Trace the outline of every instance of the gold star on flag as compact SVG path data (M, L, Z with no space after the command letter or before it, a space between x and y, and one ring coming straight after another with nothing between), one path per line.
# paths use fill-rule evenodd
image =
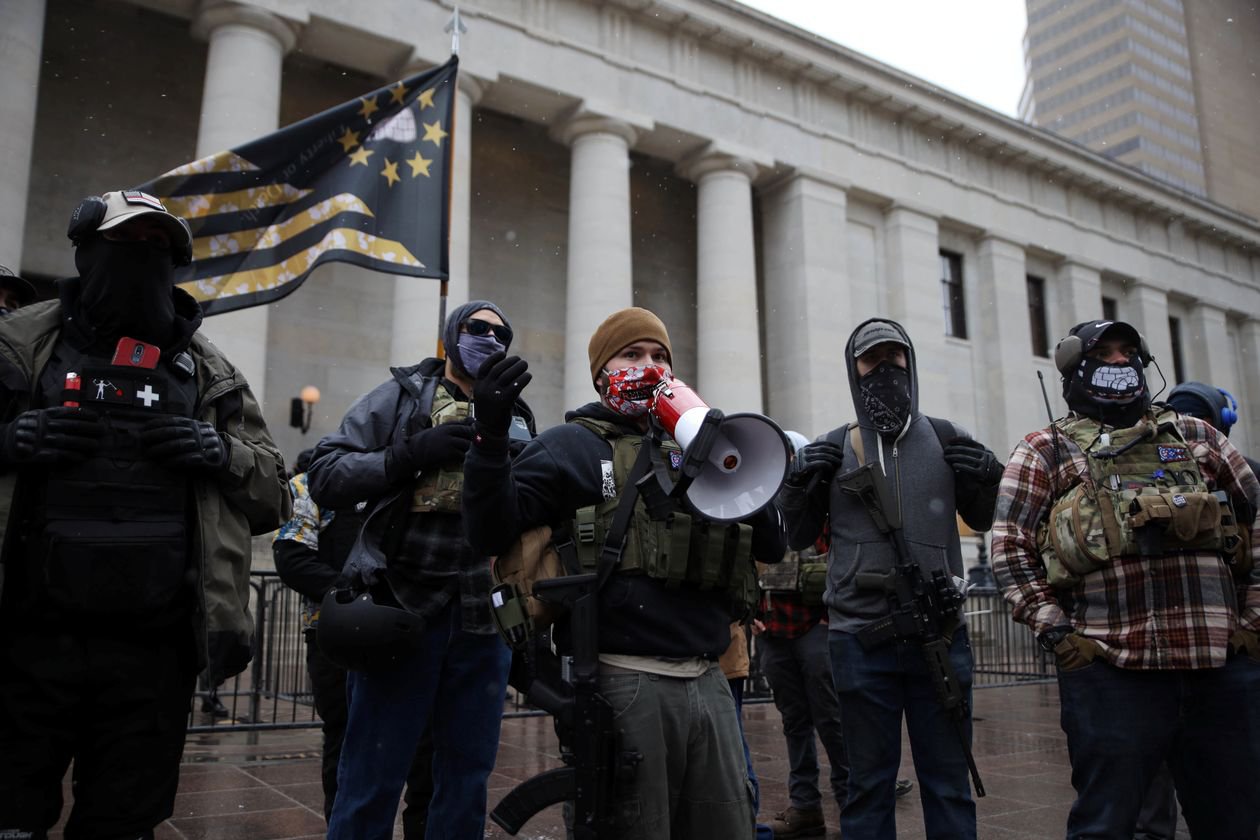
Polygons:
M389 186L392 187L400 178L397 173L397 164L390 161L386 157L384 168L380 174L387 180Z
M357 164L367 166L369 156L373 154L374 152L365 148L360 148L349 155L350 161L350 165L352 166Z
M369 98L361 98L362 106L358 113L365 119L370 120L371 114L380 109L375 100L375 95Z
M430 141L440 148L442 139L448 136L447 132L443 131L440 126L440 120L433 123L423 123L426 131L421 141Z
M426 177L430 177L429 167L433 161L432 160L423 158L419 151L416 151L414 158L405 161L413 168L411 174L413 178L422 174Z
M404 99L407 93L405 86L400 81L390 88L391 101L401 106L404 102Z
M435 107L433 98L437 89L433 88L429 88L420 94L416 101L421 111L422 109L429 107Z
M346 129L345 133L337 140L343 145L343 151L349 153L358 143L359 134Z

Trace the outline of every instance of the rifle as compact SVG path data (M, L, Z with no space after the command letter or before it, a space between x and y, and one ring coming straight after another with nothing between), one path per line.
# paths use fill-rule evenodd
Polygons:
M631 780L643 755L621 748L621 735L614 725L612 707L598 691L598 598L601 587L619 563L632 513L640 494L659 497L659 479L651 469L657 441L651 435L645 439L631 471L601 551L596 572L538 580L533 587L534 596L569 612L573 652L571 687L538 677L530 684L525 701L554 715L563 743L567 734L573 749L562 752L566 765L533 777L512 789L491 812L490 818L511 835L516 835L526 822L545 807L572 800L574 840L594 840L616 828L616 816L611 805L615 783ZM572 545L556 547L563 557Z
M837 478L841 490L857 497L869 513L877 529L888 538L896 559L893 570L886 573L860 572L854 577L857 588L884 591L887 595L892 609L889 615L864 627L856 635L864 650L872 650L894 640L916 643L925 660L939 701L951 719L978 798L986 795L965 731L965 722L970 714L969 706L949 657L949 643L940 631L944 623L956 616L964 597L943 570L934 571L930 580L926 579L919 564L913 560L906 544L898 507L891 504L884 475L874 464L866 464Z
M633 775L642 755L620 749L620 733L614 729L612 707L598 691L597 603L600 577L593 573L536 581L534 589L535 596L570 610L573 644L572 686L559 688L541 677L532 682L526 696L527 702L554 715L560 731L570 734L572 749L563 756L567 766L542 773L513 788L490 813L490 818L508 833L515 836L530 818L546 807L566 801L573 801L573 835L576 840L597 840L604 831L614 828L616 815L611 807L614 783Z

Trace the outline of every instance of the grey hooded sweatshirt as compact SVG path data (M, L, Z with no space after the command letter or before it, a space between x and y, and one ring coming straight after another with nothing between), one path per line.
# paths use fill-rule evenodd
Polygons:
M900 509L906 545L928 580L937 569L961 578L964 573L955 511L976 532L990 529L998 486L956 488L954 472L944 459L942 442L929 418L919 412L916 361L913 346L901 325L886 319L871 319L858 326L846 345L845 359L866 461L882 464L892 499ZM829 628L853 633L891 612L886 593L856 586L857 572L887 572L895 565L894 551L888 537L878 531L860 499L839 489L836 478L860 466L845 425L817 439L844 440L844 462L830 484L818 483L811 492L787 484L780 497L780 506L788 521L790 547L799 549L812 544L821 533L829 513L828 581L823 600L829 609ZM862 405L854 352L854 338L864 326L877 320L890 324L906 341L912 415L900 434L880 437ZM944 439L971 437L962 427L947 422L954 432Z

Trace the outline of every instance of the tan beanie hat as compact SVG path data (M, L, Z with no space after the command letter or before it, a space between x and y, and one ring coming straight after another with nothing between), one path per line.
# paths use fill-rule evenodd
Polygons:
M604 320L591 337L588 347L588 354L593 384L597 380L605 363L629 345L641 340L652 340L660 343L665 349L672 367L672 353L669 337L664 324L654 313L640 307L631 307L614 313Z

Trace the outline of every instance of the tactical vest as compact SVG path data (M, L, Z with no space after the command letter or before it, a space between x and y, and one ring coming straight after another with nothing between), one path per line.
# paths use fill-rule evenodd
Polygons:
M729 592L733 617L743 618L757 600L756 572L752 558L752 527L742 523L721 524L686 512L680 505L663 520L653 520L642 497L635 505L617 572L625 574L639 574L664 581L669 588L687 585L701 589ZM573 541L582 571L595 572L599 556L643 439L610 422L578 417L572 421L597 434L613 447L612 475L605 474L605 481L611 480L613 493L600 504L577 510L572 525ZM682 465L682 449L670 440L661 445L661 454L670 479L677 481Z
M800 595L803 603L808 606L822 606L826 585L827 570L826 555L820 556L812 546L800 551L788 551L780 563L766 565L760 575L758 582L760 589L767 592L790 592Z
M104 431L98 452L85 460L48 466L43 476L26 530L28 577L36 600L71 615L151 620L188 605L190 570L187 514L190 483L186 475L148 459L138 435L148 421L166 415L193 417L198 396L195 378L162 360L152 369L113 364L110 358L83 354L61 340L40 377L36 398L40 406L78 405L99 415Z
M1152 419L1149 415L1133 428L1112 430L1105 439L1096 420L1078 417L1056 423L1059 433L1076 443L1086 457L1088 472L1056 500L1036 540L1052 586L1074 587L1084 575L1102 568L1123 556L1155 556L1183 551L1220 553L1238 574L1246 574L1239 566L1251 563L1225 491L1209 491L1189 446L1173 423L1177 413L1165 410ZM1150 430L1152 423L1162 429L1118 455L1112 455Z
M425 468L417 481L413 495L411 512L431 512L456 513L460 512L463 475L463 462L456 461L434 468ZM433 391L429 414L433 427L449 422L465 421L470 415L470 402L456 400L445 387L438 385Z

